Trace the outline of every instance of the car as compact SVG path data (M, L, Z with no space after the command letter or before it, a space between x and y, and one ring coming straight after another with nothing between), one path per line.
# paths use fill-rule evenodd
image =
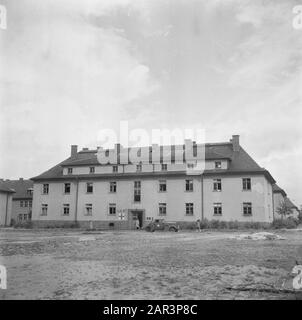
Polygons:
M155 220L149 223L144 229L148 232L153 232L158 230L163 231L178 232L179 230L179 226L172 222L165 222L165 220L163 219L155 219Z

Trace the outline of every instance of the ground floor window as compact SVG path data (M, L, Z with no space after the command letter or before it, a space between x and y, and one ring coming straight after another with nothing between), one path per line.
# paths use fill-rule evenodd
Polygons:
M48 204L42 204L41 213L42 216L46 216L47 214L48 208Z
M110 203L109 206L109 215L116 215L116 204L114 203Z
M29 214L19 214L18 217L18 221L26 221L30 219L30 218Z
M213 210L214 208L214 215L222 215L222 203L214 203Z
M68 204L64 204L63 207L63 215L65 216L69 216L70 212L70 205Z
M243 205L243 215L252 215L252 203L250 202L244 202Z
M159 215L166 215L167 211L167 207L166 203L159 203Z
M185 204L186 208L186 215L193 215L194 213L194 204L192 203L187 203Z
M92 216L92 204L86 204L85 207L85 215L88 216Z

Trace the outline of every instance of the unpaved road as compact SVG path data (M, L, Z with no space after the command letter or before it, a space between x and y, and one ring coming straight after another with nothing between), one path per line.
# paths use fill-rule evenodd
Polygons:
M93 234L85 234L78 230L2 230L0 232L0 263L7 268L8 286L7 290L0 290L0 299L301 299L301 294L273 293L250 291L230 291L225 287L252 286L264 288L276 287L280 289L283 282L291 283L290 273L297 259L302 264L302 231L278 232L287 240L237 240L230 237L243 232L192 232L166 233L162 232L148 233L143 231L115 232L100 232Z

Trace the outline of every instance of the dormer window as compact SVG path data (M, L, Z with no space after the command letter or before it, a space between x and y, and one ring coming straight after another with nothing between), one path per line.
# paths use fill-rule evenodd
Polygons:
M215 161L215 169L221 169L222 166L221 161Z
M89 170L90 173L95 173L95 167L90 167Z
M192 163L188 163L187 166L188 169L194 169L195 165Z
M68 174L72 174L73 172L73 168L68 168Z

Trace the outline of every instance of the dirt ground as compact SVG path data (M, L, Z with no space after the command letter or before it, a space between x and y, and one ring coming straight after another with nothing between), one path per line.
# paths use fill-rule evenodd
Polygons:
M87 233L77 230L2 230L0 232L0 264L5 265L7 269L7 290L0 290L0 299L301 299L301 293L296 293L249 291L237 291L226 289L230 287L281 288L283 282L291 283L290 273L297 259L302 265L302 231L278 231L287 240L239 240L230 238L237 234L249 232L212 232L207 231L200 233L182 231L178 233L160 232L148 233L144 231L108 232Z

